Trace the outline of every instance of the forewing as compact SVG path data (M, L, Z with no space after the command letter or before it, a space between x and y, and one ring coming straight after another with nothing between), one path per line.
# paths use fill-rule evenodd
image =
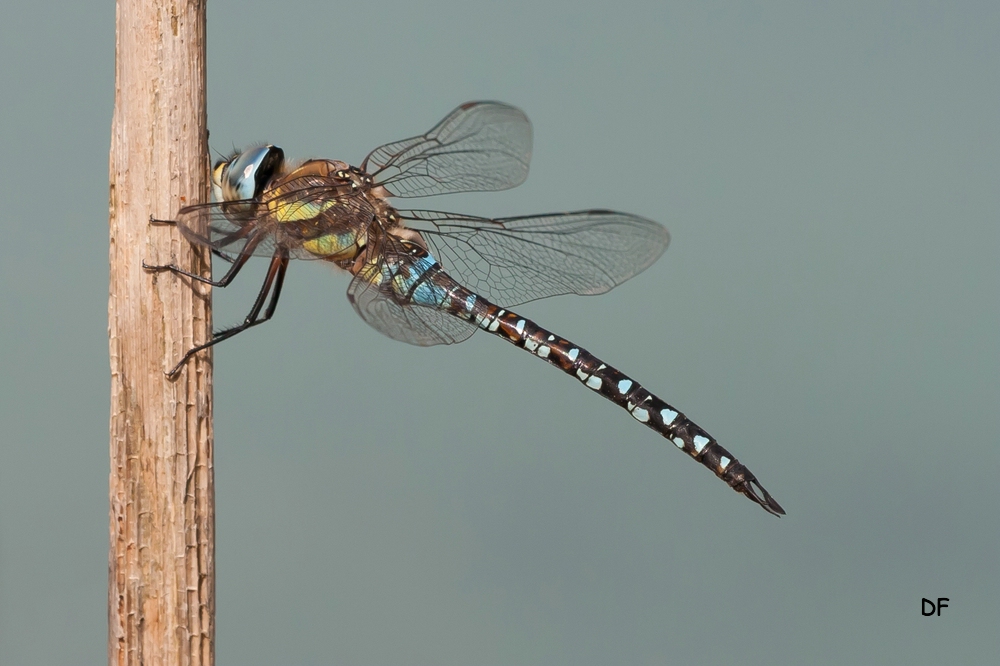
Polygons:
M357 273L348 288L348 298L355 310L364 321L383 334L396 340L419 346L429 346L458 343L470 337L477 329L476 325L440 310L404 301L394 293L383 278L389 270L386 264L386 249L378 253L379 261L367 264ZM407 261L406 256L395 256L394 261ZM385 245L393 246L391 240Z
M532 131L530 122L524 113L515 107L497 102L470 102L459 107L426 134L384 145L371 152L361 167L373 175L376 184L384 186L394 197L418 197L460 192L505 190L521 184L527 178L532 148Z
M409 227L419 231L434 256L452 276L466 287L499 305L508 307L544 297L570 293L585 295L604 293L641 272L660 257L669 244L669 232L659 223L630 214L607 210L593 210L520 217L490 219L433 211L404 210L400 212Z

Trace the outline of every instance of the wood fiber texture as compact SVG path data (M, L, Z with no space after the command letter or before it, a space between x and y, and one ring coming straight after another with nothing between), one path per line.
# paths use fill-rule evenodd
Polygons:
M116 83L110 154L109 225L110 230L109 343L111 379L110 449L109 664L212 664L214 657L214 512L211 354L202 353L192 360L174 382L163 374L187 349L211 336L210 289L168 273L151 274L142 269L142 261L152 264L174 263L197 274L211 275L210 254L192 246L172 227L149 225L149 216L170 219L182 205L206 200L208 172L205 91L205 2L119 0L116 9Z

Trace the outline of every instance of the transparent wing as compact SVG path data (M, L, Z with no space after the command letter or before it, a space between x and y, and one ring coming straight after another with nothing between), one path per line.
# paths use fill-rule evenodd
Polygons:
M235 202L232 207L225 203L213 203L192 205L181 208L176 217L176 225L190 242L207 247L213 250L237 256L245 245L259 231L259 227L253 201ZM254 252L261 255L265 252Z
M252 238L259 240L252 250L253 255L271 257L277 247L284 247L292 258L319 259L324 256L306 250L305 245L332 234L344 234L351 231L362 232L368 228L374 218L374 210L364 197L345 194L342 186L286 187L280 194L257 200L244 200L193 205L181 209L177 215L177 225L188 240L228 255L238 255Z
M426 134L384 145L371 152L362 165L362 169L373 175L376 184L384 187L395 197L417 197L460 192L505 190L521 184L527 177L532 148L532 131L530 121L519 108L496 102L469 102L459 107Z
M378 255L378 262L366 264L355 276L348 288L347 295L353 307L365 322L383 334L393 339L415 345L424 346L458 343L470 337L478 329L474 324L437 309L416 304L401 297L392 289L386 277L401 268L410 258L395 251L394 242L389 238Z
M506 308L544 297L571 293L585 295L604 293L641 272L662 255L669 243L669 232L659 223L629 214L606 210L593 210L507 218L489 219L435 211L399 210L408 227L418 230L434 256L449 273L467 288Z

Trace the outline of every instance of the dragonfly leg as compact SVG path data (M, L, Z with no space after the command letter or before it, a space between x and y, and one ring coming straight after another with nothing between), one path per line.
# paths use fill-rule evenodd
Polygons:
M231 264L236 262L237 258L220 250L219 247L224 247L245 235L247 230L242 229L214 241L199 234L194 236L197 243L208 247L212 254ZM177 226L177 220L158 219L150 215L149 220L149 224L157 226ZM155 267L146 265L144 263L144 268L151 269ZM194 234L189 229L186 234Z
M216 256L228 263L232 264L236 262L238 258L225 253L220 250L211 247L211 253Z
M259 243L259 236L248 241L239 254L234 258L224 255L216 250L211 251L225 260L233 264L220 280L216 281L185 270L173 264L163 265L152 265L142 262L142 267L149 272L161 272L168 271L216 287L225 287L229 285L252 255L253 251Z
M280 248L273 256L262 286L251 310L242 324L214 333L210 341L192 348L186 352L179 362L166 374L171 378L176 377L186 362L197 353L230 338L247 329L269 320L275 311L280 294L289 259L287 251ZM267 307L261 317L261 311L264 307L264 301L268 301ZM233 269L242 264L234 264ZM266 298L270 292L270 299Z
M232 263L232 265L220 280L216 281L197 274L192 273L181 268L173 264L163 265L151 265L143 261L142 264L143 269L149 272L163 272L168 271L216 287L225 287L229 285L246 263L250 256L249 254L245 255L241 253Z

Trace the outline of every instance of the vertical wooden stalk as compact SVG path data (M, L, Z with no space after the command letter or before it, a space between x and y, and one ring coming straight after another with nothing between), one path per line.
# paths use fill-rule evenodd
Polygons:
M116 87L110 158L110 264L109 335L111 378L110 455L109 664L212 664L214 656L214 516L211 357L205 352L193 359L174 382L163 374L192 345L206 340L211 333L210 290L168 273L153 275L144 271L141 263L175 263L197 274L210 275L210 254L185 242L175 228L148 225L150 215L169 219L185 204L206 200L208 171L205 92L205 4L203 0L118 0L116 11Z

